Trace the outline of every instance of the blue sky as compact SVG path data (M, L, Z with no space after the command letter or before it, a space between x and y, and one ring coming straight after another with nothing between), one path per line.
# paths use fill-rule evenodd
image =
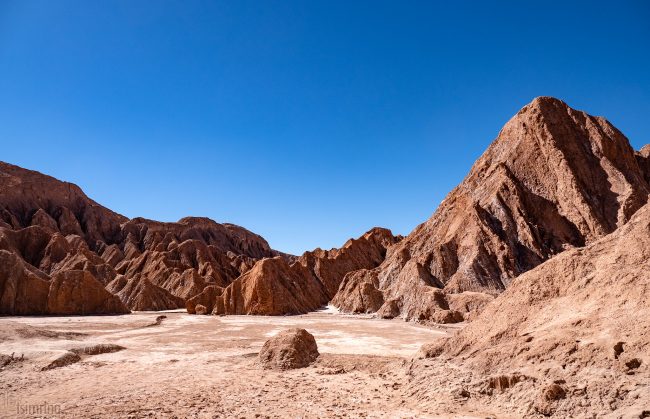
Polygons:
M376 225L404 235L431 215L441 200L462 178L509 118L537 95L558 96L574 107L605 116L627 135L635 149L650 141L650 5L645 1L585 2L284 1L12 1L0 0L0 159L79 184L91 198L124 215L174 221L186 215L207 216L221 222L235 222L264 236L274 248L293 253L336 246Z

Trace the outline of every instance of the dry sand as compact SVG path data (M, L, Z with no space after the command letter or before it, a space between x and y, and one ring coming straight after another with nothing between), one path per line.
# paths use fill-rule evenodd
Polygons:
M194 316L179 312L142 313L120 316L54 317L16 317L0 319L0 354L14 354L14 359L0 370L0 412L6 417L40 409L45 417L435 417L435 410L424 411L401 390L407 380L409 361L422 344L449 334L453 329L433 329L397 320L381 320L363 316L341 315L330 310L301 316L275 317L241 316ZM266 339L279 331L291 327L303 327L315 335L321 355L316 363L307 368L283 372L261 370L256 355ZM127 348L117 352L81 356L77 363L47 370L41 370L67 351L102 343L118 345ZM470 411L463 412L472 417L486 417L486 412ZM152 325L160 314L168 317L158 325Z

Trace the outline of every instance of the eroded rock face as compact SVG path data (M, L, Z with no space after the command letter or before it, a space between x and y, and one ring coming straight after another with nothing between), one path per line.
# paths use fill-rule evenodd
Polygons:
M176 296L164 289L155 285L145 277L139 277L127 278L120 276L107 285L107 290L114 294L127 306L132 310L139 311L152 311L171 310L185 307L185 300Z
M623 225L647 200L649 188L638 161L644 154L636 155L625 137L605 119L572 109L557 99L541 97L526 106L505 125L494 142L472 168L465 180L449 194L431 218L419 226L393 249L383 263L376 269L349 275L334 298L334 304L345 311L372 312L379 299L375 290L382 292L384 301L390 301L392 313L398 307L402 317L421 318L438 311L433 309L439 304L434 288L442 288L446 293L475 292L495 294L504 290L514 278L567 249L591 243ZM363 297L363 290L368 291L368 298Z
M390 248L399 241L400 237L394 237L389 230L374 228L359 238L349 240L342 248L326 251L319 249L304 254L291 263L284 257L267 258L257 262L248 270L226 287L206 287L202 293L187 301L187 311L193 314L198 303L214 314L247 314L270 315L300 314L315 310L326 305L333 295L333 290L337 289L346 273L360 269L376 267L383 261Z
M283 331L266 341L259 354L259 360L264 369L271 369L286 370L307 367L318 358L319 354L315 338L308 332L305 329L295 328Z
M47 277L35 269L30 269L28 264L15 254L5 250L0 250L0 314L7 315L47 314L47 301L49 289L49 282Z
M306 267L323 283L330 298L335 295L345 275L349 272L361 269L371 269L382 263L386 256L388 249L402 239L393 235L390 230L382 228L373 228L357 239L350 239L340 248L327 251L320 249L305 253L297 260Z
M316 310L326 304L329 300L323 284L308 271L305 267L298 263L290 264L282 257L264 259L256 263L254 267L225 288L221 294L217 296L212 310L212 314L238 314L271 315L298 314Z
M556 355L576 368L583 364L613 366L621 355L636 356L650 347L650 308L647 291L650 287L648 264L650 257L650 205L646 205L622 228L584 248L569 250L517 278L507 290L485 308L478 318L450 340L446 346L446 352L452 355L470 354L480 367L494 368L503 357L514 355L517 362L522 365L532 359L551 361ZM593 336L603 336L596 343ZM568 347L571 356L565 356ZM526 346L526 353L520 352Z
M640 149L636 154L637 161L641 170L646 181L650 184L650 143Z
M450 338L423 348L420 357L441 357L440 363L459 366L480 376L495 377L514 377L521 371L531 378L505 390L509 400L517 399L520 406L530 406L530 411L520 416L587 417L604 412L617 416L642 416L650 396L649 380L650 316L648 262L650 258L650 203L636 213L628 223L612 233L582 248L569 250L516 278L504 292L486 306L477 318ZM430 370L414 368L415 376L410 391L429 391L432 380ZM624 389L635 389L626 394Z
M138 218L130 220L103 207L90 199L76 186L39 173L0 162L0 248L13 254L23 261L28 272L39 272L36 277L48 282L57 275L72 271L87 271L104 286L109 285L132 310L151 310L183 307L186 300L199 294L208 286L226 286L249 269L261 258L279 256L279 252L272 250L263 238L241 227L230 224L220 224L206 218L184 218L175 223L164 223ZM47 311L41 298L29 303L30 293L23 290L26 283L31 284L32 274L9 281L5 296L7 313L18 310L21 314L41 314ZM9 301L13 297L20 299L14 303ZM84 280L82 286L89 285Z
M4 250L0 250L0 314L10 315L57 314L122 314L130 312L118 298L107 291L100 282L95 279L89 271L68 271L56 275L51 280L47 275L25 263L22 259L15 254Z
M87 271L72 270L56 274L51 280L47 300L47 314L61 315L114 314L125 314L131 311L121 302L119 298L107 291L102 284Z

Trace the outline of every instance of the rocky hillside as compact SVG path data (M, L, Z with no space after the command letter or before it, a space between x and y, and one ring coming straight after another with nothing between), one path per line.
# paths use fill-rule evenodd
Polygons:
M450 193L430 219L419 226L393 249L390 255L378 268L349 273L332 302L346 312L379 312L388 317L402 316L409 319L436 320L440 317L459 318L455 313L439 313L449 310L449 299L476 300L472 304L490 300L485 294L497 294L503 291L513 279L565 250L589 244L622 226L646 203L649 192L647 150L635 153L625 136L606 120L573 109L555 98L540 97L521 109L503 128L496 139L474 165L464 181ZM460 297L451 296L473 291Z
M647 417L650 398L650 237L650 203L638 211L628 223L613 233L582 248L569 250L519 277L472 322L450 339L424 349L425 355L438 358L445 364L454 363L485 378L474 385L465 384L468 397L482 399L490 403L503 403L507 400L515 400L520 416L540 414L561 417L587 417L596 411L608 417ZM432 378L422 371L414 381L415 392L428 395ZM486 382L485 377L495 377L501 382L491 387L480 387Z
M65 312L81 314L114 312L121 313L131 310L171 309L184 307L186 299L199 294L208 285L226 285L252 267L256 260L280 255L261 237L241 227L230 224L220 224L205 218L185 218L176 223L164 223L138 218L130 220L92 201L77 186L42 174L5 163L0 163L0 246L5 261L0 272L0 314L60 314L65 306ZM72 292L83 297L62 297L63 289L57 285L57 278L74 285ZM69 272L84 272L82 276L73 276ZM79 306L70 306L74 300Z

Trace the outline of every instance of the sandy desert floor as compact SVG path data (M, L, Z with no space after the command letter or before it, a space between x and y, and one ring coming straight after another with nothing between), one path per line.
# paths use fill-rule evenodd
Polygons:
M390 321L325 312L289 317L217 316L194 316L178 312L140 313L122 316L61 317L17 317L0 319L0 354L15 356L0 371L0 411L3 417L13 417L34 411L45 417L380 417L486 417L497 415L468 405L454 413L439 405L434 409L419 406L416 399L405 393L410 360L422 344L452 333L454 329L433 329L397 320ZM307 368L283 372L263 370L257 363L257 354L266 339L277 332L291 327L303 327L315 335L321 355L316 363ZM80 361L53 369L41 370L70 349L87 347L99 343L120 345L127 349L116 352L82 356ZM159 315L168 316L158 326L154 322Z

